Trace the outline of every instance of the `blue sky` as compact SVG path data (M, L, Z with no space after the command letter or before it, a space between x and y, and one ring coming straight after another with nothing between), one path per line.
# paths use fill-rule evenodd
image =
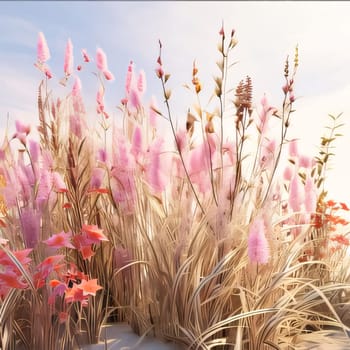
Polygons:
M101 47L107 54L110 69L117 79L108 85L107 103L112 111L122 98L127 65L131 59L135 62L137 70L144 68L148 82L148 95L155 94L161 103L160 86L154 74L155 63L158 53L158 38L163 42L165 66L172 76L169 85L173 88L172 102L175 116L180 119L184 117L189 106L193 100L181 85L191 81L192 62L195 58L205 90L213 90L212 76L217 73L215 61L219 58L216 48L220 26L223 19L227 33L234 27L239 43L234 53L238 63L232 70L232 80L233 86L248 74L253 78L256 105L265 92L273 104L278 106L282 99L283 67L286 55L293 55L294 47L299 44L300 66L296 81L297 109L291 126L291 136L302 138L302 146L314 154L329 113L336 114L343 112L346 125L344 132L346 136L338 142L336 168L330 175L330 186L335 197L345 200L350 199L350 187L348 183L347 162L350 145L350 24L350 2L192 2L127 2L99 1L57 2L1 1L0 6L0 74L1 78L0 111L0 128L4 129L7 112L10 116L10 124L16 119L36 121L36 91L42 75L35 68L37 35L40 30L45 34L52 56L49 64L57 78L51 81L54 91L58 85L57 80L63 76L63 56L67 39L71 38L74 46L75 66L80 59L80 50L85 47L93 57L97 47ZM97 84L92 74L83 74L83 89L89 107L93 107Z

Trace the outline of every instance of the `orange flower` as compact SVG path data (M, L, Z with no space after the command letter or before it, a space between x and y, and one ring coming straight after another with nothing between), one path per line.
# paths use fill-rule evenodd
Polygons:
M82 232L86 234L86 236L91 243L98 243L102 241L108 241L108 238L102 233L102 229L100 229L95 225L88 225L84 224L82 227Z
M92 249L91 245L87 245L89 246L84 246L79 249L79 250L81 253L84 260L89 259L93 256L95 255L95 253Z
M332 237L331 238L332 241L335 241L339 243L340 244L342 244L348 246L350 245L350 242L348 238L343 235L339 234L337 235L336 235Z
M71 288L66 291L65 298L65 302L68 303L75 302L79 301L86 304L87 300L86 296L84 296L83 291L78 285L74 283L72 288Z
M83 294L86 295L90 295L95 296L97 291L103 288L101 286L97 284L97 279L93 279L86 281L88 280L83 279L82 281L77 287L83 290Z
M24 289L27 288L28 285L22 281L21 282L21 277L17 275L14 271L10 270L6 270L5 272L1 273L0 274L0 285L4 285L10 288Z
M70 240L71 238L71 234L70 232L66 233L63 230L62 232L55 234L48 239L44 241L43 242L49 246L57 249L65 247L68 248L75 249L75 247L71 244Z
M350 211L350 210L346 204L341 202L339 203L342 209L348 211Z

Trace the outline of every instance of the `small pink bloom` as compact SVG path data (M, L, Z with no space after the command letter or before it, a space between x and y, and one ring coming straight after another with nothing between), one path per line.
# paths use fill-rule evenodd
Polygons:
M72 235L71 236L71 232L65 233L67 232L62 231L62 232L53 235L48 239L43 241L45 244L53 248L59 249L64 247L67 248L75 249L75 247L71 244L70 240Z
M112 73L108 70L104 70L103 72L105 79L109 81L113 81L115 79L113 73Z
M39 63L43 63L50 59L50 53L44 34L41 32L40 31L38 35L37 54L37 58Z
M47 202L49 196L52 189L53 181L52 173L48 170L44 169L45 170L42 170L38 186L38 189L36 199L39 205L40 206Z
M80 65L78 65L77 68L78 71L81 71L82 70L82 66Z
M88 53L87 55L87 51L86 49L82 49L82 53L84 61L85 62L90 62L90 59Z
M64 71L67 77L68 76L72 74L73 66L73 46L70 38L69 38L66 45L64 61Z
M53 75L52 74L51 70L48 68L50 67L44 66L44 72L47 78L50 79L51 79Z
M164 75L164 71L161 65L158 65L155 71L158 78L162 78Z
M266 237L265 230L265 224L263 218L256 218L251 225L249 230L248 241L248 255L251 262L255 262L259 264L266 264L269 259L269 245Z
M31 128L29 124L25 124L18 120L15 121L16 131L19 133L25 133L27 136L30 132Z
M98 48L96 54L96 63L98 70L102 71L100 72L107 71L108 71L107 59L106 55L102 49L100 48Z

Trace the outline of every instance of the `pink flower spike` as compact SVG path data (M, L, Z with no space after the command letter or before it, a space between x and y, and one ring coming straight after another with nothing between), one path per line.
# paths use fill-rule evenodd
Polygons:
M108 71L107 59L106 55L102 49L100 48L97 49L96 58L96 63L98 70L102 71L100 72L107 71Z
M131 106L137 109L139 109L141 106L142 105L141 100L140 92L137 90L133 88L132 88L130 92L130 100Z
M82 53L84 61L85 62L90 62L90 58L88 54L87 53L86 49L82 49Z
M40 153L41 155L40 149L40 145L37 141L33 140L29 140L29 148L30 152L31 160L33 164L38 162L39 161Z
M68 248L75 249L75 248L70 241L71 237L71 232L65 233L63 230L62 232L52 235L50 238L42 242L49 246L56 249L63 248L63 247Z
M50 53L44 34L41 32L40 31L38 35L37 54L37 58L39 63L43 63L50 59Z
M115 79L113 73L112 73L108 70L104 70L103 72L105 79L109 81L113 81Z
M250 227L248 238L248 255L251 262L255 262L259 264L266 264L269 259L269 245L265 233L265 225L264 220L260 218L256 218Z
M72 91L72 95L75 96L79 96L81 91L81 81L79 77L75 77L74 86L73 84Z
M64 63L64 71L67 77L68 76L72 74L73 66L73 46L70 38L69 38L66 45Z
M142 129L138 126L136 126L134 130L133 136L131 149L130 151L133 156L134 156L136 160L141 153L143 148Z

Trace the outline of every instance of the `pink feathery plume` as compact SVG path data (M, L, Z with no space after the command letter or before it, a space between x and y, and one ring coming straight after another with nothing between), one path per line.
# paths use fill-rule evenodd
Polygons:
M101 187L105 173L105 170L101 168L94 168L92 172L90 184L90 187L93 189L98 189Z
M162 150L163 143L163 139L157 137L154 141L150 147L149 152L149 162L148 166L146 170L146 176L149 186L150 184L151 189L154 193L159 194L163 192L166 186L166 182L164 170L164 162L162 165L160 157Z
M26 248L34 248L37 244L39 240L40 236L40 221L41 217L40 213L31 208L23 208L21 212L20 217L21 228L22 234Z
M80 95L82 86L81 83L81 81L79 77L77 76L76 75L75 79L72 89L72 95L76 97Z
M248 256L251 263L266 264L269 259L269 245L266 237L265 230L265 224L263 218L256 218L250 227L248 237Z
M286 166L283 173L283 177L285 181L290 181L292 179L293 175L293 168L292 170L291 166Z
M38 190L36 199L39 206L40 207L48 200L50 193L52 189L53 183L52 173L48 170L44 169L41 174L40 179L38 186Z
M138 91L141 95L145 93L146 89L146 78L145 73L142 69L139 73L137 81L137 89Z
M41 32L40 31L38 35L37 54L37 59L39 63L43 63L50 59L50 53L44 34Z
M305 183L305 210L312 213L316 211L317 201L317 195L316 188L315 184L313 180L310 176L308 176Z
M38 163L41 155L40 149L40 145L37 141L33 140L29 140L29 150L31 158L32 163Z
M81 139L83 134L82 125L82 120L78 112L75 114L70 114L69 119L69 129L72 134L76 135L78 139Z
M108 71L107 58L105 52L100 48L98 48L96 54L96 63L98 70L102 71L100 72L107 71Z
M136 161L137 159L142 152L143 146L142 131L140 127L138 126L136 126L134 130L132 141L131 149L130 151L131 153L135 158Z
M39 177L40 169L40 165L39 163L41 156L40 144L37 141L33 140L29 140L29 149L32 167L33 167L35 177L37 178Z
M298 141L295 139L289 142L289 156L293 157L297 157L299 156L298 147Z
M69 38L66 45L64 61L64 71L66 75L66 76L70 76L72 74L73 66L73 46L70 38Z
M301 205L303 204L304 200L304 196L302 190L302 184L298 174L295 174L290 184L289 193L289 198L288 202L290 207L293 211L294 212L300 212L301 210Z
M140 92L136 89L133 87L132 87L130 92L129 99L132 107L138 109L140 109L141 105L142 105Z

